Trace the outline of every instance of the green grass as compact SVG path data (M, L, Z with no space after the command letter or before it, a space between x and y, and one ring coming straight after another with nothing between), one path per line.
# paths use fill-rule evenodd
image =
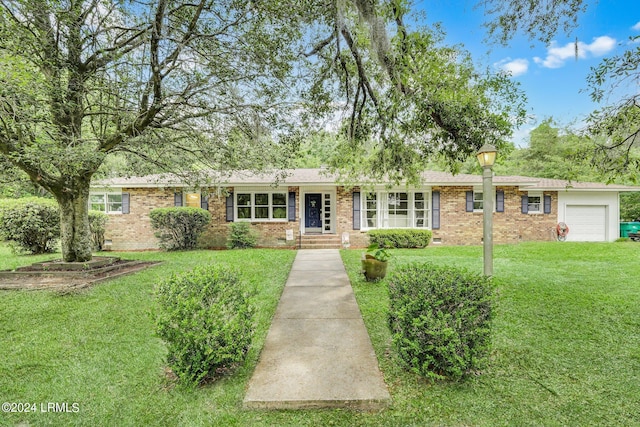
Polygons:
M639 425L640 414L640 245L628 243L603 244L527 243L495 247L495 279L498 297L494 327L494 344L491 365L482 375L460 384L426 382L400 369L390 343L390 335L385 323L388 301L386 280L375 284L364 282L359 273L359 253L354 251L342 252L360 306L394 402L388 414L390 423L397 425L545 425ZM421 251L393 250L389 270L404 263L424 261L467 268L478 273L482 272L482 247L431 247Z
M283 250L217 251L126 253L124 257L165 261L154 268L65 296L50 292L0 292L0 402L78 402L79 413L0 414L0 425L28 425L208 426L384 426L463 425L484 426L507 425L638 425L640 418L640 244L628 242L611 244L530 243L495 247L495 279L498 290L492 361L486 372L463 383L431 383L401 369L393 353L386 324L387 282L367 283L360 278L359 250L342 252L362 312L393 399L392 407L377 414L345 410L263 411L242 409L245 388L254 368L295 252ZM167 275L211 262L232 264L241 270L248 285L257 288L256 304L259 308L255 344L244 367L217 382L195 390L173 387L164 374L165 345L154 336L151 315L153 285ZM424 250L393 250L390 271L402 263L425 260L482 271L481 247L430 247ZM0 244L0 269L15 268L47 257L16 257Z

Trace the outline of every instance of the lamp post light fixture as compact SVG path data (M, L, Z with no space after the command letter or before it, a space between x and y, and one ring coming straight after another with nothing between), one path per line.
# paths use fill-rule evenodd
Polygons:
M495 147L489 144L485 144L480 149L477 154L478 161L483 169L483 255L484 275L490 278L493 274L493 224L494 194L492 181L493 173L492 168L496 159L497 151Z

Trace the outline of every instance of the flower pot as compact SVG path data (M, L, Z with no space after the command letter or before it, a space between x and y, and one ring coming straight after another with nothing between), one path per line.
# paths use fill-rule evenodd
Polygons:
M387 267L388 261L381 261L377 260L370 255L366 255L364 259L361 260L363 272L367 281L376 281L381 279L386 276Z

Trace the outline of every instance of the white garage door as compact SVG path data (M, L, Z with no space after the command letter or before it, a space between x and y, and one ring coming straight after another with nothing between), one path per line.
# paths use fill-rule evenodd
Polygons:
M570 229L567 237L567 241L607 241L606 233L607 227L606 221L607 215L606 205L566 205L566 222Z

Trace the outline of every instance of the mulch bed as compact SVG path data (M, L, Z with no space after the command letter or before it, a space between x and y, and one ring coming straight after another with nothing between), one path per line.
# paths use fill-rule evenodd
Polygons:
M0 290L51 290L65 292L88 287L97 283L143 270L160 262L125 260L115 257L94 257L91 261L80 263L68 263L58 260L37 263L14 270L0 271Z

